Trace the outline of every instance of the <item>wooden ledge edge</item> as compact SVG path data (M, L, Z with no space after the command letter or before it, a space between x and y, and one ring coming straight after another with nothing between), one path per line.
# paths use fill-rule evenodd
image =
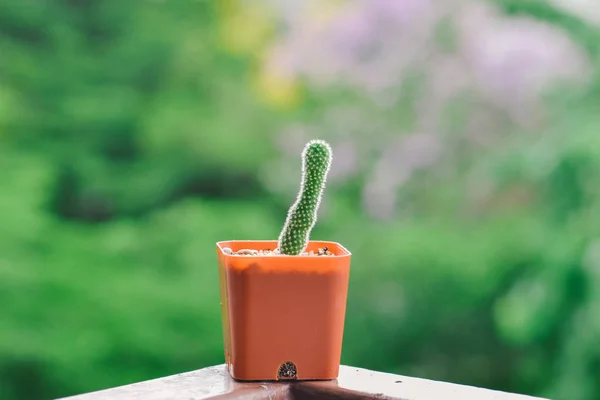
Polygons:
M241 400L260 399L283 400L334 399L427 400L548 400L533 397L455 384L408 377L347 366L342 366L337 381L307 382L259 382L245 383L234 381L230 376L224 364L194 371L138 383L65 398L64 400L126 400L133 399L156 400L201 400L205 399L226 400Z

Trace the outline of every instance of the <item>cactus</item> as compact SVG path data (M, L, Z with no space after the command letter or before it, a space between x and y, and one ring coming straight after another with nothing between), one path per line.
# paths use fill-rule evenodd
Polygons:
M299 255L304 251L309 241L310 234L317 220L317 213L324 189L327 174L330 168L332 157L332 150L328 143L322 140L312 140L306 144L302 154L302 178L300 190L295 203L290 207L285 224L278 240L279 249L281 254L292 255Z

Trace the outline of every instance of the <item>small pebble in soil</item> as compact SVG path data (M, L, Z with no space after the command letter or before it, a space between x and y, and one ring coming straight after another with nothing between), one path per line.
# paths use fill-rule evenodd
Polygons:
M255 256L275 256L280 255L279 249L270 250L270 249L265 250L243 249L234 252L229 248L223 248L223 253L230 255ZM336 255L326 247L324 248L319 248L316 253L314 251L306 252L301 253L301 256L331 256Z
M248 249L241 249L236 252L237 255L258 255L258 250Z

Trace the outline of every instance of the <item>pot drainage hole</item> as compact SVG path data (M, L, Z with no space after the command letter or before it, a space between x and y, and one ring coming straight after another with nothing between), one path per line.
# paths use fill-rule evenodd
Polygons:
M280 365L278 372L277 378L279 379L286 380L290 380L297 379L297 369L294 363L288 361Z

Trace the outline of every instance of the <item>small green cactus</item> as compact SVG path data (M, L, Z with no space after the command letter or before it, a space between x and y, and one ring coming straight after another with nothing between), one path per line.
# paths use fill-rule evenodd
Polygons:
M328 143L322 140L312 140L306 144L302 154L302 180L300 190L296 202L290 207L285 224L279 238L278 243L280 254L291 255L299 255L304 251L308 244L311 231L317 221L317 213L321 200L325 185L327 174L330 168L332 157L332 150Z

